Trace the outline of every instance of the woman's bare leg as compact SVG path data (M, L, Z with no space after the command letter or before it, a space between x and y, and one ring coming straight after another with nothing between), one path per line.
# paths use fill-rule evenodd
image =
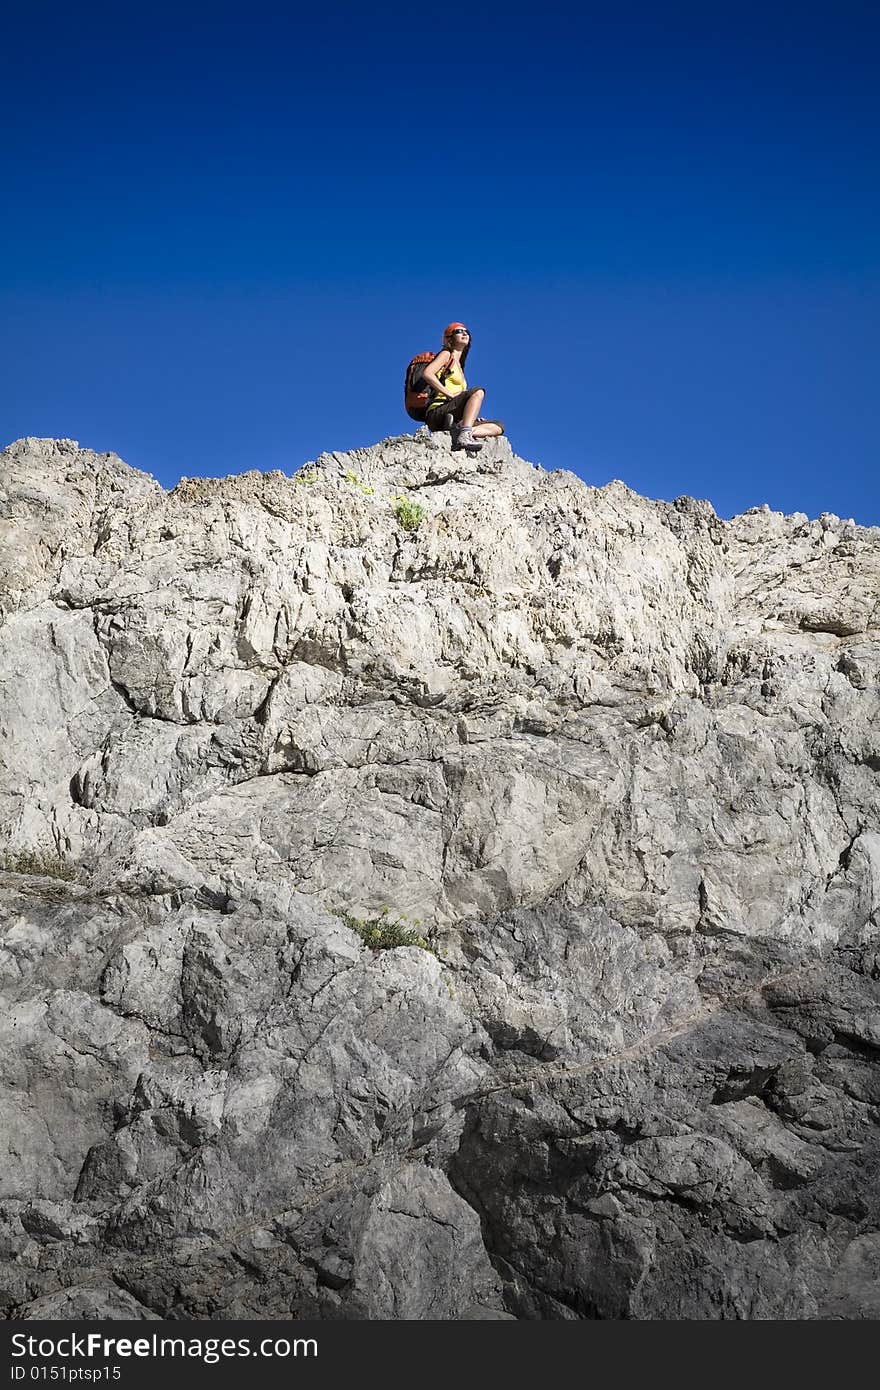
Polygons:
M485 398L485 391L481 388L475 388L469 393L469 397L462 412L461 423L462 427L471 427L474 438L487 438L503 435L504 429L500 423L495 421L488 421L478 424L476 422Z
M469 397L464 407L460 422L462 427L472 427L480 412L485 393L482 388L477 388L469 393Z

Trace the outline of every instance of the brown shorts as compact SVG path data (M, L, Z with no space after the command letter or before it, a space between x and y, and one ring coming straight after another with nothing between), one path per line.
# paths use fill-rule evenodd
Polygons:
M428 409L425 422L431 432L449 430L452 423L459 420L469 399L479 388L470 388L452 398L439 401Z

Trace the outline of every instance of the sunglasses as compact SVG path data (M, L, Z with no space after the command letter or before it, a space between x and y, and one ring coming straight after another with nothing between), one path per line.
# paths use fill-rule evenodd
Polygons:
M470 336L469 330L465 329L454 329L453 332L453 336L460 336L458 335Z

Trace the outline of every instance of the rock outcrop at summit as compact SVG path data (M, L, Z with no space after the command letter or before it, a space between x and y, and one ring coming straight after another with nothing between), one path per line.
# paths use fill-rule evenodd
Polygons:
M880 1310L880 530L758 509L724 523L704 501L649 502L617 482L599 489L516 458L502 439L470 461L423 431L346 455L327 454L298 472L183 481L170 493L119 460L64 441L21 440L0 456L0 1031L0 1306L13 1318L878 1318ZM371 926L427 943L370 950Z

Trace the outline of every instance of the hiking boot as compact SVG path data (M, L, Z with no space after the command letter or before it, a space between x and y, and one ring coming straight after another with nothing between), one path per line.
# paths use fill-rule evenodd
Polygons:
M453 427L452 434L452 451L464 450L469 453L475 453L480 451L482 447L482 441L477 439L473 436L472 427L464 426Z

